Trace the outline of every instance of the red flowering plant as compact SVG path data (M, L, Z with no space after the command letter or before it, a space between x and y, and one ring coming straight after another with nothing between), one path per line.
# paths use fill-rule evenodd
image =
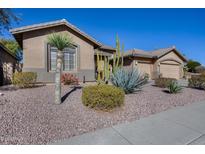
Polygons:
M74 75L70 73L66 73L62 75L61 78L61 82L65 85L78 85L79 83L79 82L78 78Z

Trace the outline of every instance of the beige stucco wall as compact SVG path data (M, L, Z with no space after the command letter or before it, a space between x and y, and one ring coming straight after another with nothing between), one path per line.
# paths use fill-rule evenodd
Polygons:
M37 72L38 78L37 76L37 81L40 82L54 82L55 78L55 72L51 71L48 70L48 56L47 52L48 44L48 36L52 33L58 33L67 34L72 38L73 44L77 46L77 50L76 65L77 66L76 70L63 72L64 73L70 73L74 74L78 77L80 81L95 81L95 72L94 51L95 45L90 41L80 35L74 31L65 26L61 25L63 26L57 26L55 27L38 30L23 33L22 45L23 47L23 58L24 60L23 71L26 71Z
M138 69L139 67L139 70L143 73L144 73L148 74L151 79L151 77L152 74L151 73L153 69L153 64L148 63L138 62L137 67Z
M44 29L30 32L27 32L23 34L23 47L24 55L23 53L24 63L24 68L46 68L47 66L47 39L49 34L53 32L68 34L72 39L74 43L78 45L80 49L80 60L78 69L94 69L94 48L92 44L87 41L85 41L82 37L78 36L71 30L70 30L64 26L59 26L57 27Z
M149 75L149 78L152 78L153 66L153 61L152 59L144 58L134 58L133 63L132 63L134 67L138 68L140 72L145 73Z
M181 63L183 63L183 60L173 51L163 56L157 60L157 62L168 59L173 59L179 61Z

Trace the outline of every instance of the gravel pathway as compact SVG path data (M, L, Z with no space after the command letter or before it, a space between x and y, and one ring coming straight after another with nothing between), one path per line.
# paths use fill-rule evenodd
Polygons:
M193 89L185 88L182 93L173 95L163 92L162 89L149 85L143 88L143 91L136 94L125 95L125 105L110 112L104 112L86 108L81 102L81 89L79 88L73 90L73 88L65 86L62 89L63 95L67 94L68 97L64 97L65 101L60 105L54 105L54 86L49 85L31 89L5 90L0 90L0 93L4 93L4 95L0 97L0 144L44 144L67 138L87 132L117 124L127 121L130 121L138 119L176 106L188 104L192 102L197 102L205 99L205 91ZM71 93L67 92L71 91Z

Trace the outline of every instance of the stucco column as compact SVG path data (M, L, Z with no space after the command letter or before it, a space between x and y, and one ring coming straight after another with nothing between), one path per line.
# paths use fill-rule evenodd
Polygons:
M136 68L137 67L138 61L137 60L133 60L132 63L132 68Z

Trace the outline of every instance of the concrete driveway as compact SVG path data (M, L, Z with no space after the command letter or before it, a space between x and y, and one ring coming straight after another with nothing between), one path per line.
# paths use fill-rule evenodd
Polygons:
M65 140L56 142L51 144L72 144L70 145L77 144L77 145L81 144L90 145L88 144L122 145L135 144L133 145L146 144L163 145L190 144L205 144L205 101L203 102L196 103L188 105L181 107L177 107L139 120L135 121L114 126L110 128L101 129L94 132L88 133L78 136L73 137Z

